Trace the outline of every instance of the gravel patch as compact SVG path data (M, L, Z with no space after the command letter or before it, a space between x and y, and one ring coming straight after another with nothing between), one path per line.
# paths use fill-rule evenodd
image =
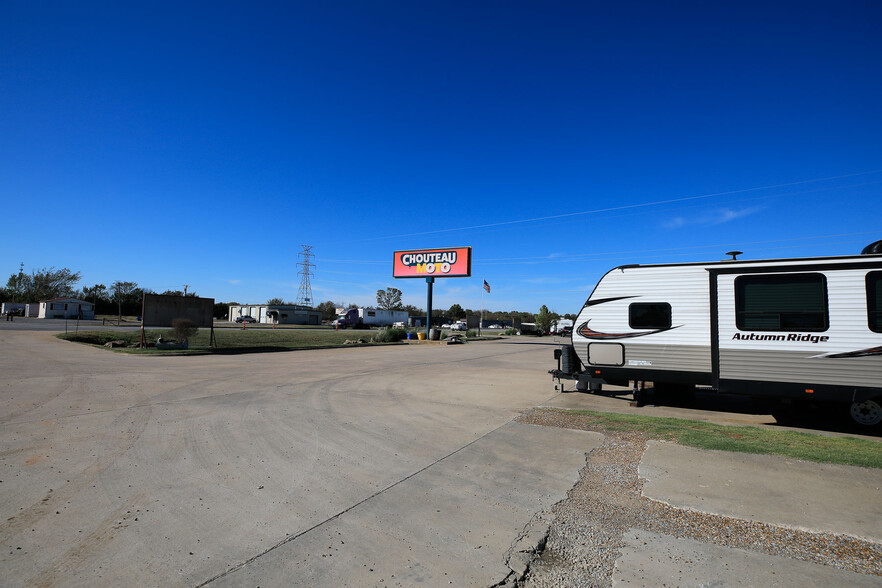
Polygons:
M538 425L597 431L606 435L603 444L588 454L578 482L569 492L567 498L552 508L553 517L543 549L532 561L525 575L518 580L518 585L534 588L580 586L611 586L614 566L624 545L623 536L628 528L637 528L679 538L688 538L725 547L734 547L772 555L807 561L864 574L882 576L882 546L855 538L827 533L815 533L729 517L686 510L651 500L641 495L642 483L638 475L638 467L649 437L643 433L608 431L588 423L578 415L531 409L518 418L519 422Z

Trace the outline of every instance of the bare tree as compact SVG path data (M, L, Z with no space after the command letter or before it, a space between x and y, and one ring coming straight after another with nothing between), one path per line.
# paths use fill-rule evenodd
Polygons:
M97 284L91 287L83 287L83 293L84 297L87 301L91 296L91 298L97 310L97 304L99 299L103 299L106 295L107 291L107 287L103 284Z
M380 309L389 310L393 310L400 309L402 305L402 291L396 288L389 287L385 290L377 290L377 304Z
M134 293L138 288L137 283L125 281L114 281L111 286L111 290L113 294L113 299L117 302L118 308L118 324L120 324L122 311L121 310L124 300Z

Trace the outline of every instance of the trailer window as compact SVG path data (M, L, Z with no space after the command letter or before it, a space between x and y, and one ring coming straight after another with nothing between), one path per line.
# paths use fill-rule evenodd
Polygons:
M869 329L875 332L882 332L882 272L868 272L866 280L868 315Z
M642 329L653 329L670 328L672 323L672 316L671 305L667 303L632 303L629 307L629 324L631 328Z
M826 279L823 274L781 274L777 275L739 276L735 281L736 325L739 330L782 331L826 331L829 327Z

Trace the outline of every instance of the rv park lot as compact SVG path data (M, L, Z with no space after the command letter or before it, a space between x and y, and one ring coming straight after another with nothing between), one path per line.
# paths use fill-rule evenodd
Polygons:
M704 451L648 440L634 434L575 430L569 422L543 422L531 408L542 406L681 417L730 424L767 426L769 415L650 406L634 409L624 399L554 391L550 378L553 339L513 339L454 346L420 345L252 354L162 357L127 355L57 340L51 331L0 323L0 538L3 586L390 586L429 585L488 586L513 581L531 564L528 586L606 585L879 585L882 572L882 470L808 463L785 458ZM535 562L531 552L547 547Z

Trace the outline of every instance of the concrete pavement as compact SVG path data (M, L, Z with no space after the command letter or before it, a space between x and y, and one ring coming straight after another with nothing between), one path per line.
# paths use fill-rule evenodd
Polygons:
M620 588L653 588L664 586L731 588L825 588L836 587L877 588L882 582L878 576L866 575L803 561L736 548L718 546L690 539L675 538L638 529L630 529L624 536L626 545L613 573L613 586Z
M536 514L564 496L598 436L509 423L520 411L545 401L551 393L543 369L550 351L540 342L372 348L225 356L168 357L124 355L60 341L46 333L0 329L0 501L2 586L56 585L61 586L129 585L188 586L258 577L270 585L362 582L367 576L316 549L330 533L346 531L346 560L373 564L386 575L408 575L407 565L420 564L413 573L433 584L448 578L460 584L503 580L510 546ZM268 564L283 555L308 562L293 573L288 565Z
M746 520L766 522L798 529L848 535L882 544L882 470L802 461L779 456L748 454L697 449L664 442L651 441L640 464L639 473L644 480L643 495L679 507Z
M757 455L695 449L670 443L650 441L640 463L639 474L643 481L642 495L678 508L817 533L829 533L854 537L882 546L882 470L799 461L779 456ZM631 528L624 535L625 547L617 561L613 576L614 586L631 587L676 586L780 586L784 587L881 586L882 578L781 556Z
M523 409L543 405L631 410L623 400L580 394L553 395L547 373L553 347L541 339L455 346L411 346L225 356L167 357L123 355L59 341L48 333L0 330L0 526L2 586L154 585L158 586L494 584L525 564L523 555L541 538L542 514L566 494L600 435L510 422ZM807 464L781 458L701 451L664 444L651 444L640 467L645 496L683 508L880 540L880 477L876 470ZM807 573L823 584L876 585L877 576L848 577L826 567L631 529L613 579L622 585L699 584L796 585ZM698 418L736 424L763 416L695 411ZM679 408L651 407L665 416L685 416Z

